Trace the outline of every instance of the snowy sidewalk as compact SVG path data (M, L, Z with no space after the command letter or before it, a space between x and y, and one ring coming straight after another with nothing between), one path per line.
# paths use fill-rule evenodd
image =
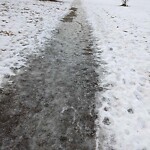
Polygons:
M62 2L56 2L44 1L44 2L37 0L1 0L0 3L0 84L2 83L3 77L7 78L11 75L15 75L22 66L24 66L29 56L33 54L38 54L39 51L43 49L44 43L44 42L47 38L50 39L52 34L52 30L54 30L57 25L58 24L60 19L67 13L70 5L72 1L66 0Z
M106 90L102 92L104 93L99 93L98 100L102 105L99 109L99 125L103 128L97 131L98 140L97 141L97 150L101 147L98 143L101 142L99 139L104 139L104 142L102 146L105 150L115 149L116 150L148 150L150 147L150 4L149 0L144 0L132 1L129 3L129 7L120 7L121 1L117 1L109 0L105 1L101 0L84 0L83 4L87 13L88 19L94 29L94 33L93 33L97 40L97 51L96 62L100 61L100 69L96 71L100 72L102 67L105 71L103 80L99 79L99 84ZM101 63L101 58L104 62L103 66ZM102 136L102 130L105 133Z

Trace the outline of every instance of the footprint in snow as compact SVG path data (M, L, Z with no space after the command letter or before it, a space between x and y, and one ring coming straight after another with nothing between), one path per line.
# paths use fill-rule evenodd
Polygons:
M103 124L108 125L112 124L111 123L109 118L107 117L105 117L103 121Z
M130 108L126 111L128 111L128 113L133 114L134 112L132 108Z

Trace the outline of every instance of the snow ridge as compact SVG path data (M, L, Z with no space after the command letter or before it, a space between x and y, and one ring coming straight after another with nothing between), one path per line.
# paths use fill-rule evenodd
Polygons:
M99 82L100 86L104 89L102 93L98 93L97 100L101 103L101 107L98 108L99 112L99 117L98 126L100 126L99 132L102 130L104 131L103 139L104 141L102 146L104 150L108 150L112 149L119 150L148 150L150 146L150 141L149 143L150 135L150 2L147 0L143 1L139 0L135 2L130 2L128 7L124 8L119 6L116 1L110 0L106 1L100 0L94 0L89 2L88 0L84 0L84 5L87 15L89 21L94 29L93 33L97 40L97 54L96 58L97 62L100 62L100 66L98 72L101 73L101 67L105 69L104 76L105 76L103 80L100 77ZM101 142L99 135L101 133L97 133L98 137L97 142ZM97 150L101 149L99 143L97 143ZM105 63L101 63L103 60Z

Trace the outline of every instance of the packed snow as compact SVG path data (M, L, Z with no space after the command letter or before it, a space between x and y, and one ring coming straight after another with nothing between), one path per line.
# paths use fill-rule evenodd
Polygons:
M1 0L0 3L0 86L6 76L8 79L11 75L15 75L19 70L21 68L26 65L27 60L30 55L37 54L43 49L44 43L46 39L50 39L52 35L52 31L55 29L58 24L60 19L67 13L72 1L73 0L64 0L61 2L55 2L35 0Z
M146 150L150 149L150 0L129 0L128 7L120 7L121 0L84 0L83 5L87 14L88 20L93 28L93 35L95 36L97 48L96 60L100 65L97 71L100 75L99 84L104 89L103 92L97 94L97 98L100 105L98 108L99 116L97 134L97 150L101 147L105 150ZM102 74L102 69L105 72Z

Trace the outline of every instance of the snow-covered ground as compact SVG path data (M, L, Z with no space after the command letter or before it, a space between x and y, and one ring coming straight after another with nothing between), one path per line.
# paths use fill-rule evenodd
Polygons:
M73 0L63 0L63 2L56 2L33 0L0 0L0 86L2 82L4 77L8 78L10 75L14 75L21 67L25 65L29 55L36 54L41 51L47 38L50 39L52 34L52 32L56 27L58 25L59 21L67 12L72 1Z
M101 86L105 89L102 93L98 93L98 100L102 106L98 108L99 112L99 123L100 127L97 132L98 139L97 140L97 150L99 150L98 146L98 142L102 142L104 138L104 142L102 146L105 150L150 150L150 0L129 0L129 7L120 7L121 0L84 0L83 5L86 11L88 19L94 30L93 34L96 38L97 49L96 62L103 60L103 64L100 63L99 71L101 79L101 69L102 67L105 71L103 80L99 80Z

